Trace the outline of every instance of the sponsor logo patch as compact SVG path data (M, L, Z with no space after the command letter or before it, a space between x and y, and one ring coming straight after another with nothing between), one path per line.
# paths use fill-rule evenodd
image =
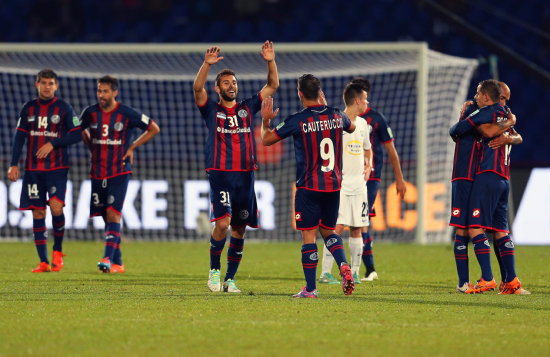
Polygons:
M297 221L301 221L302 219L301 213L297 212L296 212L295 216L295 220Z
M239 213L239 217L244 220L245 218L246 220L249 216L249 212L246 210L241 210Z
M467 249L466 245L460 245L462 246L457 246L456 249L459 250L463 250Z
M60 116L58 115L53 115L51 118L51 122L54 124L58 124L60 121Z
M150 119L147 115L143 114L142 113L141 120L142 122L146 124L149 124L150 120Z
M79 118L77 116L73 116L72 121L73 121L73 125L75 126L79 126L81 124Z
M121 122L116 122L114 125L114 129L117 131L122 131L124 126L125 125Z
M335 238L330 238L330 239L326 241L326 246L329 247L334 244L337 243L337 239Z
M310 254L309 259L313 261L318 261L318 252L317 252Z
M476 217L474 218L480 217L480 209L477 208L473 210L472 213L472 217Z
M240 109L238 113L239 117L244 118L248 116L248 111L244 109Z
M460 217L461 210L459 209L461 208L453 208L452 211L452 217Z
M514 245L512 241L509 241L504 244L504 245L506 248L513 249L514 247Z

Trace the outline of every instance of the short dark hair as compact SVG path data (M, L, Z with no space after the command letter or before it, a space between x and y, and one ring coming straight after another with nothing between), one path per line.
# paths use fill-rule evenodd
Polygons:
M115 78L109 75L105 75L105 76L99 78L97 81L98 84L102 83L103 84L109 84L112 90L113 91L117 91L119 87L119 84L118 79Z
M346 106L352 105L354 101L354 99L359 97L362 93L363 91L367 92L366 91L363 86L357 83L356 83L350 82L352 83L347 84L343 92L343 96Z
M357 84L361 85L366 92L370 95L371 88L371 84L369 80L363 77L353 77L350 82L350 83Z
M36 78L36 82L38 82L43 78L51 79L53 78L57 84L58 80L58 78L57 74L51 69L47 68L40 71L39 71Z
M306 99L310 100L314 100L319 98L319 93L321 89L321 83L318 78L311 74L305 74L298 78L298 89L303 95Z
M490 80L485 80L479 83L480 87L480 92L484 94L487 94L492 101L497 102L500 100L501 92L502 94L502 89L499 82L498 81L493 79L488 79Z
M236 78L235 72L232 70L228 69L224 69L218 73L216 77L215 82L216 86L218 86L220 85L221 77L228 75L231 75L235 77Z

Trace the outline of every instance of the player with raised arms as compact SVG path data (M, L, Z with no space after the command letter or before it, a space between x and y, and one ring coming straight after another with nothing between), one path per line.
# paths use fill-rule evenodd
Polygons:
M342 288L345 295L351 295L355 286L351 271L346 259L341 237L335 232L340 196L342 170L343 130L352 133L356 127L342 111L325 105L319 79L311 74L304 74L298 80L298 94L304 109L288 117L273 130L270 126L271 121L278 113L278 109L273 112L273 98L267 98L262 104L262 128L261 133L263 145L272 145L289 136L293 137L297 170L296 175L295 215L296 228L302 233L302 263L306 284L294 297L299 298L318 298L316 286L316 270L318 262L318 253L316 238L319 230L327 247L332 254L339 268L342 279Z
M261 54L267 65L268 72L266 84L256 95L237 103L238 86L236 74L231 69L224 69L217 74L215 81L215 90L219 97L219 102L209 97L205 87L210 68L222 60L219 47L212 47L206 50L204 61L198 72L193 85L195 101L208 129L208 135L205 145L205 167L210 185L211 217L214 226L210 239L210 268L207 286L213 292L220 292L220 257L226 242L227 233L229 229L231 236L227 253L227 269L224 279L223 292L240 293L234 279L242 258L246 226L258 228L258 212L254 186L254 172L257 168L256 161L256 146L254 134L254 114L260 110L263 99L273 95L279 85L279 81L273 45L269 40L261 46Z
M34 242L40 259L39 266L31 272L38 273L52 271L60 271L64 265L63 260L62 244L65 230L65 217L63 211L69 166L68 146L80 141L81 131L80 122L73 109L69 104L58 98L55 94L59 87L58 75L52 69L43 69L37 75L35 85L39 97L25 103L19 114L8 173L8 178L15 183L19 177L18 163L25 141L27 142L27 153L20 200L19 210L32 210ZM54 240L51 269L49 263L47 250L46 205L51 210Z
M92 185L90 207L90 216L101 216L105 223L105 240L103 257L97 265L99 270L105 273L125 273L120 247L121 239L120 234L122 211L124 201L132 171L133 158L135 149L151 140L160 130L158 125L148 116L116 100L118 93L119 83L117 79L108 75L97 79L97 103L85 108L81 115L83 140L91 152L91 173ZM139 129L144 132L132 142L134 129Z

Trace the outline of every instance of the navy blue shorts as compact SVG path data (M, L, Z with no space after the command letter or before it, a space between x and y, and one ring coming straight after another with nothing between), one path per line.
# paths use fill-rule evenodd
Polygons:
M100 216L104 217L109 209L115 210L118 214L121 214L129 181L131 177L131 174L125 174L105 179L92 179L92 191L90 205L90 217L96 216Z
M336 225L338 214L340 198L340 191L326 192L315 191L304 189L297 189L295 196L295 216L296 228L299 230L308 230L316 228L320 226L326 229L334 229Z
M468 227L481 228L494 231L509 233L507 214L508 214L509 181L496 173L488 172L477 174L473 184L469 201L468 222Z
M259 227L258 220L258 211L254 185L255 180L253 171L227 171L209 170L208 175L210 186L211 214L211 220L212 222L228 216L232 217L230 223L233 226L243 226L247 225L254 228Z
M44 171L24 171L20 201L20 210L41 209L45 209L50 199L55 199L59 201L64 205L65 201L66 187L67 183L68 169L58 169L60 170Z
M468 216L469 218L468 209L469 205L468 205L472 187L473 185L473 181L467 180L456 180L452 182L452 194L450 226L454 226L460 228L466 229L468 226Z
M366 184L367 186L368 201L369 209L369 217L373 217L376 216L376 212L374 208L374 203L378 193L380 184L380 181L376 180L368 180Z

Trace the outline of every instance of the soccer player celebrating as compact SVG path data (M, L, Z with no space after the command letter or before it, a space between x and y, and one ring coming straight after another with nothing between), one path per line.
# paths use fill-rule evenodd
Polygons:
M344 112L356 127L353 133L343 132L342 179L338 217L335 231L340 236L345 226L350 227L350 236L349 243L351 270L355 284L360 283L359 272L363 247L361 227L367 227L369 223L368 208L368 201L366 181L370 175L372 166L371 167L372 154L367 121L357 115L366 112L368 106L367 93L360 84L349 83L344 89L343 98L346 105ZM323 253L322 270L319 283L339 283L331 273L334 259L329 250L324 246Z
M464 213L467 209L472 185L475 177L478 154L478 141L481 135L476 131L471 131L456 139L452 178L452 207L450 225L457 227L454 242L454 252L459 282L455 291L463 293L473 286L469 281L469 263L468 250L469 236L467 228L468 222L468 215ZM496 149L503 145L509 144L514 145L521 144L523 138L511 127L512 135L507 131L491 140L489 146ZM476 103L467 100L462 107L460 121L468 118L470 114L479 109ZM506 277L505 269L497 245L493 245L501 273L500 292L504 289ZM510 97L510 90L504 82L499 82L501 93L499 99L500 105L507 109L506 104Z
M479 154L476 173L471 189L467 212L468 216L468 233L474 245L474 250L482 271L482 277L475 286L467 289L464 293L476 293L496 289L496 283L493 278L490 261L490 247L484 230L494 230L495 243L498 247L506 274L506 281L502 294L524 294L528 292L522 288L515 272L514 247L508 234L507 212L509 188L509 159L510 145L505 145L493 150L489 145L491 138L499 135L515 124L515 116L508 110L507 116L499 102L501 87L498 81L492 80L486 80L479 84L475 98L479 108L464 120L460 121L451 128L450 134L454 139L477 127L483 136L479 143Z
M399 157L394 144L394 139L392 131L388 123L383 114L373 109L369 106L360 116L366 120L369 126L370 134L370 141L372 145L373 157L372 171L367 183L368 200L370 217L376 216L374 204L379 189L384 160L382 147L384 147L392 165L396 181L396 191L402 200L406 192L406 187L401 168ZM362 228L363 248L362 259L366 269L365 275L360 281L372 281L379 278L374 266L372 238L367 226ZM359 77L352 79L351 83L361 84L369 96L371 92L371 82L364 78Z
M90 207L90 216L101 216L105 223L105 244L103 257L97 266L103 273L125 273L125 268L122 262L120 246L121 240L120 234L121 220L121 214L128 184L131 176L134 152L136 148L146 143L159 133L160 129L156 123L146 115L117 101L119 83L117 79L108 75L97 79L97 95L98 103L85 108L81 115L82 129L82 137L91 152L91 169L92 189ZM132 142L134 128L138 128L145 132Z
M298 94L304 109L290 116L273 130L270 126L271 121L278 113L278 109L273 112L273 98L267 98L262 104L262 128L261 133L263 145L269 146L291 135L294 140L295 154L297 165L295 205L295 219L297 229L301 231L303 241L302 250L302 264L306 282L306 286L299 292L293 296L297 298L318 298L316 286L316 271L318 260L318 252L316 242L317 233L319 230L327 247L334 257L338 265L342 279L342 287L345 295L351 295L355 286L351 271L346 259L341 237L335 232L339 204L342 172L342 140L343 130L350 133L355 130L355 126L344 113L338 109L326 106L322 97L321 84L319 79L310 74L305 74L298 79Z
M69 104L54 95L59 87L57 74L52 69L43 69L38 73L35 84L38 94L38 98L25 103L20 112L15 134L10 165L8 172L8 178L15 182L19 177L18 163L25 141L27 141L27 154L20 201L20 210L32 210L34 240L40 260L38 267L31 272L38 273L50 271L47 249L46 222L46 206L49 205L52 216L54 235L54 240L51 271L60 271L63 266L62 244L64 235L65 219L63 211L69 165L68 146L80 141L80 123L73 109Z
M215 81L215 90L219 95L219 102L209 98L205 86L211 66L223 59L219 54L221 48L213 47L207 49L203 63L198 72L193 85L195 101L208 129L208 136L205 147L206 159L206 168L210 185L211 221L215 223L210 240L210 269L207 285L212 292L220 292L220 257L226 242L227 233L229 229L231 236L227 253L227 269L223 284L223 292L240 293L234 279L242 258L246 226L258 227L258 213L254 185L254 172L257 168L256 161L256 148L253 116L260 110L262 100L274 94L279 85L279 82L274 50L272 42L266 41L261 47L261 55L267 63L268 73L266 85L256 95L237 103L238 85L235 73L229 69L224 69L217 74Z

